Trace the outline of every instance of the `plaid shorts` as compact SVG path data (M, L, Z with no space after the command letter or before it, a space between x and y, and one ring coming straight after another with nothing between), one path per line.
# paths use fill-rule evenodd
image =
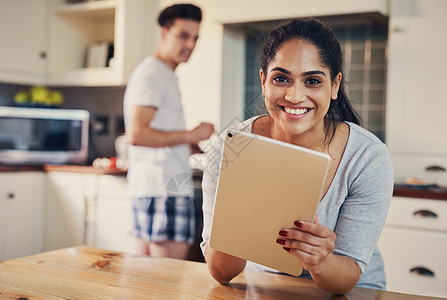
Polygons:
M196 231L196 224L195 207L191 197L151 197L133 198L132 202L134 217L134 236L141 238L148 242L160 242L170 240L180 242L187 242L189 245L194 243Z

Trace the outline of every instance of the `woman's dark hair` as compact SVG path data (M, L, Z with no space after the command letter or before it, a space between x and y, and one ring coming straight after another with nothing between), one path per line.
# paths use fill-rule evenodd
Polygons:
M269 34L265 42L260 62L261 68L266 75L269 64L275 59L278 49L286 42L295 39L304 40L314 45L318 50L321 63L330 70L330 75L332 83L339 72L342 72L343 66L342 54L340 44L334 34L332 29L317 19L310 18L304 19L295 19L287 23L274 28ZM332 135L330 140L332 140L338 122L343 121L348 121L356 124L360 124L360 117L353 108L347 97L344 86L344 78L342 78L339 89L337 100L331 102L326 118L330 121L331 126L327 127L326 137L328 137L329 131L332 127Z
M160 26L170 28L173 24L176 19L183 19L196 21L200 23L202 19L202 12L200 8L194 5L190 4L175 4L168 7L163 10L159 15L158 19L158 23Z

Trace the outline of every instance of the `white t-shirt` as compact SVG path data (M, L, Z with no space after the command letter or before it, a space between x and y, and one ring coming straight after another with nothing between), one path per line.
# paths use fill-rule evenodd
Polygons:
M176 145L178 146L155 148L129 145L128 150L129 167L128 172L128 189L131 197L156 197L179 196L193 196L193 183L191 177L191 171L188 161L191 152L188 144ZM129 111L132 106L152 106L158 108L149 127L164 131L172 131L185 130L185 123L179 88L174 71L156 57L146 57L134 70L128 82L124 97L124 116L125 124L129 123Z

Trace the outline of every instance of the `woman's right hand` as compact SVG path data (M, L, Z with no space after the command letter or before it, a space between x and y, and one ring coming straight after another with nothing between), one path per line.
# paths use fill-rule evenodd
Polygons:
M284 250L297 257L301 260L303 267L312 273L313 271L317 272L324 268L324 265L327 257L331 254L335 247L336 236L334 232L318 222L317 216L314 222L301 221L299 220L295 222L296 228L290 228L281 230L279 234L281 237L277 239L277 243L283 246Z

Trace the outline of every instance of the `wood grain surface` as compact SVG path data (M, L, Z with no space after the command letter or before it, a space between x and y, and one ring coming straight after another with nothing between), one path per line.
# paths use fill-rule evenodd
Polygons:
M84 246L78 246L43 253L22 258L0 262L0 299L399 299L435 299L428 297L424 297L360 288L356 288L345 296L331 295L316 287L311 280L297 278L264 272L246 271L235 278L228 286L220 285L210 276L205 263L164 258L156 258L110 251Z

